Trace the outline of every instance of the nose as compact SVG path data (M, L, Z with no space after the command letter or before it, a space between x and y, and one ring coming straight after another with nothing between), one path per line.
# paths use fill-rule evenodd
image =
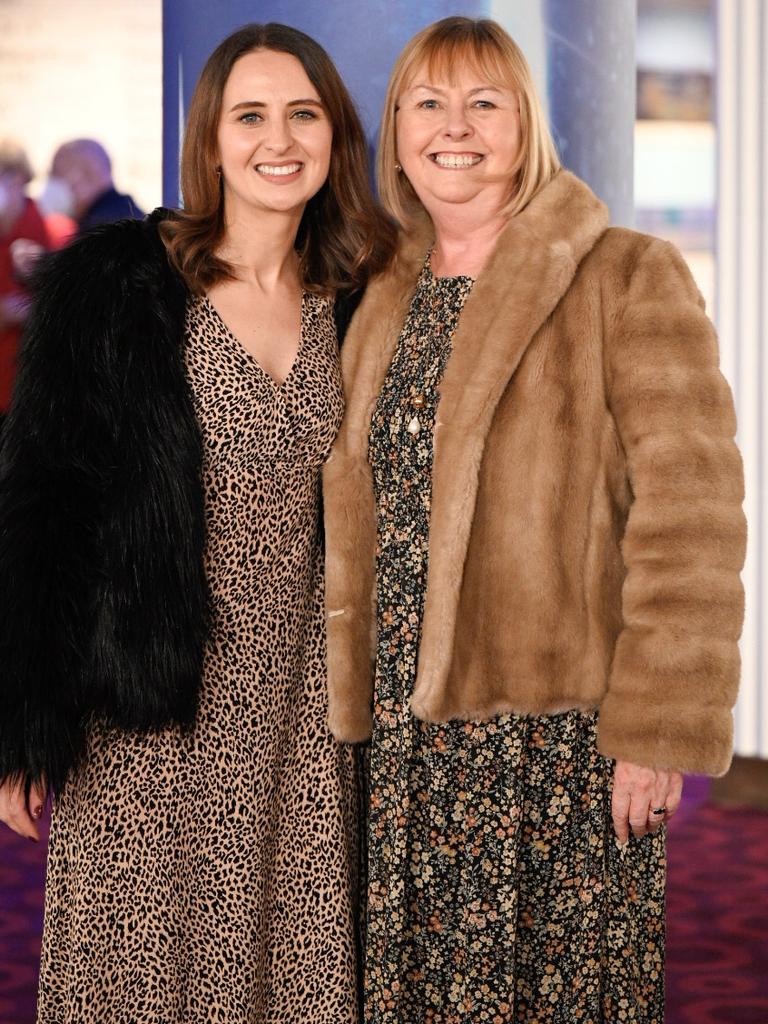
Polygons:
M283 118L275 118L269 121L269 129L263 141L266 148L277 154L281 154L287 151L291 147L293 140L287 120Z
M446 111L446 119L443 130L444 136L452 140L459 140L469 137L473 131L472 127L467 118L466 110L463 103L458 103L449 105Z

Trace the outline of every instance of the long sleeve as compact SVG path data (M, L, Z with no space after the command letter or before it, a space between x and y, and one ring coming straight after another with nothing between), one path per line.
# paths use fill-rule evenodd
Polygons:
M732 714L739 678L738 640L743 618L743 591L739 575L744 559L746 529L742 511L743 483L741 459L734 443L735 415L729 387L719 371L716 338L688 269L672 245L653 240L643 252L631 276L624 301L606 341L606 379L608 400L625 454L632 497L622 547L626 573L622 596L623 627L617 639L608 690L600 712L599 745L603 755L653 767L718 775L728 770L732 747Z
M207 612L203 561L204 535L200 438L184 373L182 347L186 291L173 280L155 230L140 222L125 222L98 230L47 260L34 289L35 301L22 343L16 389L0 452L0 777L46 778L57 789L81 755L89 716L97 715L125 728L146 728L194 718Z

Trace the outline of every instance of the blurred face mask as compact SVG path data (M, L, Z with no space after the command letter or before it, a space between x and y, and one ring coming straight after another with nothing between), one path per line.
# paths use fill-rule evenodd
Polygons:
M64 179L54 176L49 176L43 189L37 200L38 207L44 216L53 213L61 213L72 218L74 210L74 197L70 186Z

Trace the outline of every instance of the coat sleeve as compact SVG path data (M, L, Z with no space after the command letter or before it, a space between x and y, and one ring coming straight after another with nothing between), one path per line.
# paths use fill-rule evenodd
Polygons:
M743 618L743 591L739 575L744 560L746 529L742 511L743 483L741 459L734 443L735 413L729 388L719 370L716 336L685 263L672 245L653 239L638 260L605 347L608 401L624 451L632 495L622 546L626 574L622 595L623 625L616 644L607 694L600 710L599 749L606 756L662 769L720 775L728 769L732 748L732 713L739 677L738 641Z
M83 643L94 614L94 597L100 570L99 512L114 469L116 424L114 409L122 406L119 363L108 326L119 323L125 313L126 295L112 260L102 258L100 237L86 239L46 259L34 286L34 303L21 345L13 403L5 426L0 453L0 779L14 777L32 781L44 776L57 788L80 753L83 739Z

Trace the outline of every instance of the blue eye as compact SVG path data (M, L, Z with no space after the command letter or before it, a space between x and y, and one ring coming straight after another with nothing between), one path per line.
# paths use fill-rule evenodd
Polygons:
M241 115L238 119L240 123L247 124L254 124L262 120L261 115L255 112L249 112Z
M487 109L495 109L496 105L490 101L486 100L478 100L475 102L475 106L480 109L486 110Z
M302 120L313 120L317 119L317 115L314 111L306 109L293 111L292 118Z
M438 105L438 101L434 99L428 99L420 102L418 106L422 109L431 110L437 109Z

